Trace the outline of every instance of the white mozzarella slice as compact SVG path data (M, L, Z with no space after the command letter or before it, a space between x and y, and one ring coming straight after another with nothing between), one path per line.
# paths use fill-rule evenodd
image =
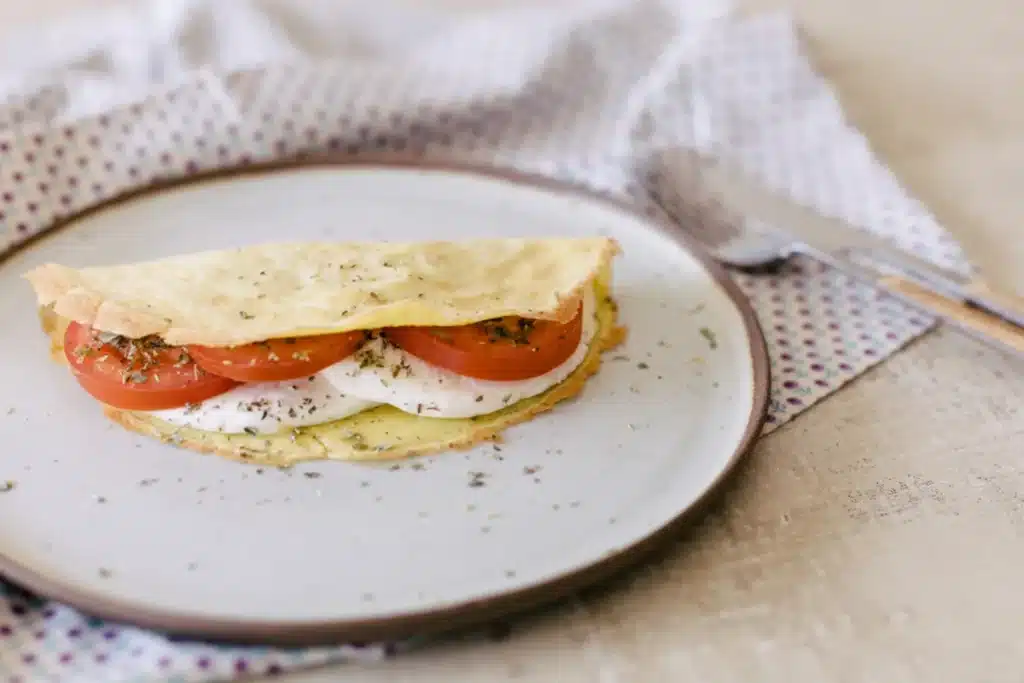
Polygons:
M244 384L224 394L188 407L150 412L153 416L176 425L207 431L230 433L273 433L291 428L319 424L344 418L375 406L374 402L341 393L324 377L317 375L310 378L281 382L251 383Z
M491 413L522 400L542 393L566 379L582 362L596 331L595 304L591 293L584 300L582 335L579 346L571 356L558 367L542 375L520 381L489 381L470 378L432 365L379 338L369 341L366 355L358 353L321 371L320 375L328 380L339 392L376 403L387 403L405 412L435 418L465 418ZM361 363L360 358L374 358L373 364Z

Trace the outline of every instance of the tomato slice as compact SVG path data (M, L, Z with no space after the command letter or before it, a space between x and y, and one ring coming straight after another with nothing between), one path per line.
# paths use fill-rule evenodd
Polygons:
M203 401L226 392L238 384L229 379L208 373L196 365L184 348L165 345L155 337L134 341L119 337L107 340L102 338L88 326L71 321L67 328L64 339L64 353L73 374L81 386L97 400L119 409L144 411L177 408Z
M462 375L478 379L497 381L513 381L527 379L544 374L556 368L569 358L579 345L582 334L582 303L580 309L572 320L567 323L511 317L497 319L456 327L400 327L387 329L384 334L388 339L407 352L429 363Z
M210 347L193 345L187 347L190 354L201 367L211 373L243 382L270 381L285 381L311 375L347 357L356 351L366 338L362 331L351 332L296 338L277 339L235 347Z

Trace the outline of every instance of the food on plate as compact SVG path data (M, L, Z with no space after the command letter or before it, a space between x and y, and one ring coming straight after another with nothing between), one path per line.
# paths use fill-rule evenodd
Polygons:
M407 243L373 242L268 244L179 256L135 264L77 269L55 264L42 265L24 275L36 291L42 323L55 357L66 364L83 389L102 404L108 417L129 429L195 450L263 464L282 465L313 459L369 460L402 457L476 445L580 392L587 378L599 369L601 353L624 338L610 290L612 260L619 249L613 239L597 238L505 239Z

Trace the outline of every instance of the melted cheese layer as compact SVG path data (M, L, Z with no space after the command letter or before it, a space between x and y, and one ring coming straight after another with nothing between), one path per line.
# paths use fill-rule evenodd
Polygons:
M544 374L521 381L489 381L470 378L432 365L378 338L367 343L373 346L368 351L383 361L377 365L361 367L356 354L307 379L286 382L250 383L196 405L185 408L149 412L152 416L178 426L230 434L265 434L336 421L382 404L388 404L404 412L431 418L467 418L493 413L523 400L540 394L566 379L583 361L597 330L596 307L593 292L588 291L584 297L582 334L579 345L571 356L559 366ZM396 377L393 370L396 366L404 369Z
M152 416L175 425L207 431L239 434L243 433L262 434L274 433L292 428L315 425L342 419L379 404L339 392L324 377L316 376L284 382L248 383L194 406L149 412Z
M519 381L489 381L472 378L432 365L379 338L371 340L369 352L382 362L361 368L357 354L323 370L321 374L340 392L367 400L390 405L407 413L435 418L466 418L492 413L524 399L540 394L562 381L580 365L595 334L596 323L592 291L584 299L582 335L579 344L571 356L557 367L541 375ZM401 368L396 377L393 368Z

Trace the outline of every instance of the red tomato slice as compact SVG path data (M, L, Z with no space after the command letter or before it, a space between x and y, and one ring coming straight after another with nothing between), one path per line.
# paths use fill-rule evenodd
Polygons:
M120 338L107 342L101 341L90 327L72 321L65 332L64 353L73 374L81 386L97 400L119 409L144 411L177 408L200 402L226 392L238 384L230 379L207 373L194 363L184 348L165 345L155 338L133 341Z
M297 338L277 339L235 347L220 347L188 346L188 351L200 366L211 373L243 382L272 381L286 381L311 375L347 357L356 351L365 339L365 334L361 331Z
M498 381L512 381L532 378L553 370L569 358L579 345L582 333L582 304L580 310L569 323L509 317L456 327L407 327L389 328L384 332L387 338L409 353L429 363L462 375L479 379Z

